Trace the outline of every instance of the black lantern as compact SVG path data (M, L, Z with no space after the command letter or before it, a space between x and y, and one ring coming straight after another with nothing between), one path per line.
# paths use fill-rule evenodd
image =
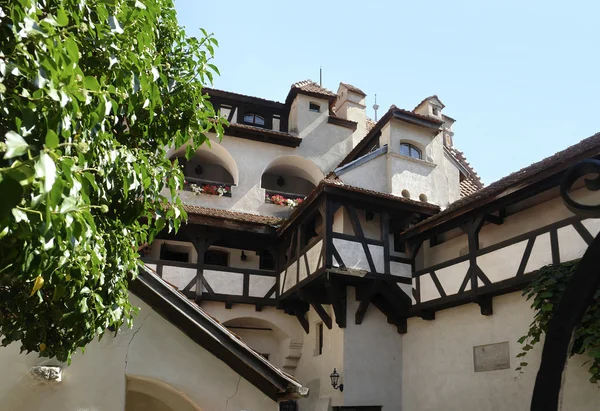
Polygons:
M276 181L276 184L280 187L284 185L285 185L285 179L281 176L279 176Z
M332 386L335 389L339 389L341 393L343 390L344 385L342 384L338 385L339 380L340 376L337 372L335 368L334 369L333 373L330 374L330 378Z
M247 256L244 251L242 251L241 256L242 257L240 257L242 261L246 261L247 260Z

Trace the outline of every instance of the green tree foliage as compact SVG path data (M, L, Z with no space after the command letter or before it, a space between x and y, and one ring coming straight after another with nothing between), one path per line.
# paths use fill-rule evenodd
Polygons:
M109 329L131 324L136 308L130 305L127 288L138 272L138 246L151 242L157 232L166 227L176 231L185 215L177 191L184 181L180 168L166 157L166 148L186 145L188 157L205 141L208 130L221 136L224 122L219 119L201 88L219 71L211 63L217 41L204 31L201 39L187 37L177 21L172 0L0 0L0 137L0 284L0 332L3 346L19 340L23 351L37 351L42 356L70 360L72 353Z
M533 349L536 344L540 342L557 307L571 277L577 268L578 261L573 261L554 266L545 266L539 270L539 274L533 282L524 290L523 295L533 300L531 306L535 313L534 319L527 334L519 339L519 343L523 345L522 350L517 356L520 360L517 372L529 364L525 360L527 353ZM597 383L600 379L600 289L595 295L595 304L589 307L574 333L570 356L577 354L585 354L590 357L589 366L590 382Z

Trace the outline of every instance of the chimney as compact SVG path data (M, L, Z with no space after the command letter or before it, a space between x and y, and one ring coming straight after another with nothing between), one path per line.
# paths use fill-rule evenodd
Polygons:
M356 87L346 83L340 83L337 93L337 97L334 109L337 117L343 118L357 123L357 130L353 133L353 148L359 143L366 134L366 94L361 90Z

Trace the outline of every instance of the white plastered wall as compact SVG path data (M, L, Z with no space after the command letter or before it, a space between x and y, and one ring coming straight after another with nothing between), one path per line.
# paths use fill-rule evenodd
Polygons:
M344 374L340 373L344 379L340 382L344 383L344 405L351 406L382 405L384 411L399 410L402 402L402 359L403 341L395 326L388 324L386 316L371 304L361 324L356 326L354 317L359 305L356 300L354 288L348 288L347 324L344 333Z
M132 295L131 302L142 308L133 329L124 330L115 338L107 333L100 342L94 341L87 346L84 354L74 355L71 365L63 369L63 381L55 384L45 384L32 379L28 371L34 365L58 365L58 361L39 358L36 354L19 354L19 348L16 343L0 349L0 366L3 371L0 376L0 395L3 410L25 410L29 411L46 410L76 411L87 410L123 410L125 406L126 375L152 378L165 383L183 393L203 410L253 411L278 410L277 404L267 397L223 362L194 342L136 297Z
M388 193L388 183L386 178L387 170L387 161L385 155L381 155L340 174L340 179L346 184L353 186L359 187L384 193Z
M517 292L494 298L494 315L482 317L478 304L469 304L438 312L434 321L427 321L416 318L408 319L408 333L403 336L402 371L402 411L427 411L441 409L448 411L478 410L495 411L529 411L536 373L539 367L542 341L527 355L526 360L529 364L521 376L515 369L520 361L516 357L521 348L517 340L528 332L533 316L530 303ZM563 391L563 411L600 411L600 392L596 385L590 383L587 367L582 365L588 359L582 355L569 359ZM509 342L510 369L474 373L473 347L502 342Z
M388 187L387 192L401 197L403 190L407 190L410 194L410 199L419 200L421 194L425 195L428 202L445 207L460 197L459 178L459 171L444 154L442 132L434 136L430 130L409 124L393 118L382 130L382 134L380 138L380 145L388 144L387 163L387 175ZM423 160L411 158L400 154L400 144L405 142L412 144L422 150Z

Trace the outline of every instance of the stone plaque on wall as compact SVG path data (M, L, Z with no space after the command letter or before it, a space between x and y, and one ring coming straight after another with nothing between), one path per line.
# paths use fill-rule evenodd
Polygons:
M501 342L503 343L498 343L479 346L475 346L473 349L474 369L475 372L479 372L509 369L510 365L509 342Z

